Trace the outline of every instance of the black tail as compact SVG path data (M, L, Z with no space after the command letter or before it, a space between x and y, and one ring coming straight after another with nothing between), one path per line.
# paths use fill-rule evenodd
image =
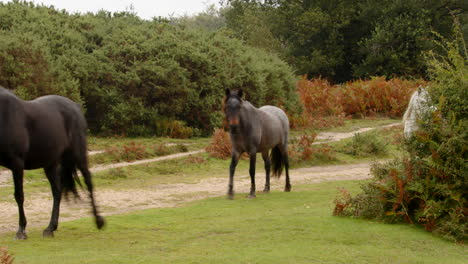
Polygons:
M273 177L278 178L280 177L284 166L284 161L283 156L279 148L279 146L277 146L273 148L270 155L270 158L272 166L272 175Z
M77 190L76 183L77 183L81 186L82 186L77 173L76 165L71 155L64 155L64 157L62 161L60 173L61 179L62 194L67 198L69 193L73 193L74 197L76 198L80 198L80 197Z

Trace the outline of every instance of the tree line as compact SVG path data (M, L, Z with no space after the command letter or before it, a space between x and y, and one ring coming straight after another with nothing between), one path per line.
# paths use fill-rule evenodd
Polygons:
M341 82L374 76L414 78L425 78L429 77L423 53L437 48L432 41L435 32L449 39L454 39L452 27L455 17L464 25L463 30L467 39L468 27L467 2L456 0L262 0L227 0L222 2L228 7L225 11L226 24L238 38L250 45L268 50L277 54L296 69L296 73L313 77L321 76L333 82Z

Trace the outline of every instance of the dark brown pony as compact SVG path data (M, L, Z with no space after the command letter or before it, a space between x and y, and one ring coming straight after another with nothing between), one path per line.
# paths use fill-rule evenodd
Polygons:
M230 130L230 135L232 146L232 158L230 166L230 174L228 192L228 197L232 199L234 194L233 187L233 180L235 169L239 160L240 155L245 152L250 156L250 167L249 172L251 180L251 186L249 198L256 198L255 191L256 191L255 180L256 153L261 153L265 164L266 180L264 192L270 192L270 170L271 164L273 169L272 175L279 178L284 166L286 173L286 180L285 191L289 192L291 189L289 174L289 166L287 146L288 142L289 126L289 122L286 114L280 108L273 106L264 106L260 108L255 107L247 101L242 99L243 94L242 90L234 91L227 89L223 107ZM268 154L271 148L271 155Z
M75 181L79 182L77 174L77 168L81 171L88 189L96 224L99 229L104 226L104 220L98 213L93 194L93 187L88 167L86 134L87 126L79 105L66 98L54 95L44 96L31 101L22 100L6 89L0 86L0 165L10 169L13 174L15 190L14 194L19 210L19 226L15 239L27 239L25 229L27 223L23 207L24 198L23 189L23 170L29 170L43 168L51 186L53 198L53 208L49 225L43 232L43 236L53 236L53 232L57 229L61 196L70 192L78 196Z

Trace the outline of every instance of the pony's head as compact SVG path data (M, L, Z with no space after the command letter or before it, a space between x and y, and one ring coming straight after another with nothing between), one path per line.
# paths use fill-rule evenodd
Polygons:
M240 110L242 106L243 100L242 101L243 91L241 90L234 90L226 89L225 93L224 106L224 110L225 116L231 130L231 131L235 131L239 125L240 119L239 114L240 116Z

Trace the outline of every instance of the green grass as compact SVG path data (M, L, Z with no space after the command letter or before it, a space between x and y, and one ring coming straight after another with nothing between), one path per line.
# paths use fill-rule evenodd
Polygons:
M90 136L88 139L88 149L93 150L104 150L111 147L117 146L121 146L129 144L133 142L139 144L147 145L162 144L185 144L190 150L204 148L209 142L210 138L202 138L180 139L176 139L165 137L100 137Z
M238 194L233 202L222 197L198 201L179 208L159 209L146 210L125 215L107 217L108 225L104 231L96 231L90 219L82 219L77 221L62 223L54 239L42 239L40 229L30 229L28 241L12 241L13 233L0 234L0 245L7 246L10 252L16 256L15 263L465 263L468 250L464 247L433 236L419 228L408 225L392 225L363 220L337 217L331 216L333 206L332 202L337 192L336 187L343 186L355 193L358 189L358 182L329 182L317 184L298 186L290 193L276 192L266 195L258 195L257 199L252 200L246 199L244 194Z
M116 188L140 188L143 186L151 186L159 184L188 183L195 183L206 178L212 178L218 176L222 176L227 177L230 160L222 160L208 157L208 154L207 153L197 154L206 160L202 163L192 163L189 157L139 165L125 167L117 170L107 170L93 174L93 179L97 186L102 186ZM240 162L239 169L247 173L247 162Z

